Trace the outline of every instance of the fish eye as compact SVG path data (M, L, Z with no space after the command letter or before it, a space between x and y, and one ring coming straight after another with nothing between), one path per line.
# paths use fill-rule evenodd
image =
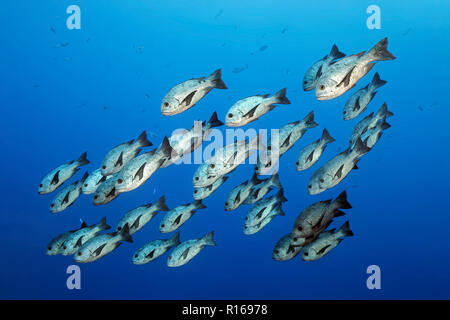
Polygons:
M199 177L195 177L195 181L198 181L199 179Z
M165 226L165 224L161 224L161 228L164 228Z
M347 112L348 111L344 111L343 114L346 114Z
M172 256L168 256L170 257L167 259L171 260L172 258Z
M194 190L195 195L197 192L198 194L198 190Z
M228 118L232 118L233 116L233 114L229 113L228 116Z
M303 229L300 225L298 228L298 231L302 231Z
M40 188L44 187L43 186L43 184L40 184Z
M257 166L255 166L255 170L259 170L259 167Z
M279 250L274 250L274 253L277 254L279 253Z
M83 254L80 252L78 252L77 255L80 256Z
M296 165L299 165L299 162L297 160Z
M164 105L166 108L170 105L169 104L168 102L165 102Z
M48 248L49 252L52 248L50 245Z
M228 206L228 202L227 203L226 201L225 206Z
M244 229L248 229L248 227L246 226L244 226Z
M311 189L312 187L312 185L309 185L308 188Z
M320 90L324 90L325 88L324 84L323 86L322 84L319 88Z
M86 183L83 185L86 187L89 185Z
M137 258L138 258L138 254L135 254L134 257Z
M123 182L123 180L122 179L118 179L117 183L118 181L118 184L122 184Z
M296 242L298 241L298 238L293 238L293 241Z
M304 255L307 256L308 256L308 252L304 252Z
M248 217L245 217L246 222L248 219Z
M320 179L320 182L323 183L324 181L324 179Z
M52 209L55 205L53 202L51 205L51 207Z
M118 230L120 231L122 228L123 227L118 226L117 229Z
M106 169L106 165L104 165L103 164L102 169Z
M96 195L95 194L94 199L98 199L98 195Z

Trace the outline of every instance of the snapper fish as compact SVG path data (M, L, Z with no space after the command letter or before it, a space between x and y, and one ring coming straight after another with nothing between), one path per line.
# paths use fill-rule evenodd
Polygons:
M280 189L277 194L269 198L263 199L258 202L252 207L248 213L245 218L245 226L251 227L257 225L268 216L274 209L277 205L287 201L283 193L283 189Z
M111 175L107 180L100 184L100 185L94 193L93 198L93 204L96 205L102 205L110 202L119 196L120 193L116 190L115 186L117 181L119 177L119 173L118 173Z
M164 239L156 240L147 243L137 250L133 256L132 260L133 264L140 265L145 264L156 259L168 251L173 247L177 247L180 243L179 236L179 231L172 236L172 237L168 239Z
M226 200L225 205L225 211L229 211L237 209L240 205L244 203L251 193L253 187L257 185L261 182L255 173L250 180L244 182L232 189Z
M95 192L101 184L111 177L112 176L104 176L101 174L101 170L100 168L95 170L90 174L89 175L82 186L82 193L85 194L91 194L95 193Z
M354 147L355 148L349 148L328 161L320 168L314 172L308 183L308 190L309 194L314 195L320 193L337 185L354 169L358 169L357 163L361 157L371 150L364 144L359 137Z
M344 106L343 117L344 120L350 120L355 118L359 115L366 110L367 105L371 102L377 92L376 90L388 82L384 80L381 80L378 73L376 73L373 78L371 83L364 87L359 90L352 95Z
M321 233L318 238L314 241L303 247L302 254L302 260L307 261L312 261L317 260L321 258L327 254L339 244L344 239L342 238L352 236L354 235L350 228L348 220L341 227L338 231L334 229Z
M390 126L385 120L379 120L376 126L375 127L370 129L364 133L361 137L361 139L366 146L371 149L372 149L377 142L378 142L382 135L383 131L391 127Z
M195 151L199 147L202 145L203 141L207 138L210 133L212 128L218 127L224 125L218 118L215 111L207 123L203 122L200 126L200 121L196 122L192 128L188 131L183 129L175 132L171 135L169 139L169 143L176 153L177 155L171 158L166 160L161 166L161 169L181 159L183 155L185 155Z
M327 145L335 141L335 139L331 137L329 133L326 128L323 131L321 139L319 139L302 149L297 159L296 164L296 170L299 171L305 170L309 168L315 164L319 159L323 153Z
M290 104L289 100L286 96L286 87L272 96L267 94L248 97L240 100L233 105L229 110L226 117L226 125L230 127L240 127L256 120L265 114L274 109L276 104Z
M151 146L153 145L147 138L146 131L143 131L140 135L135 141L134 139L123 143L115 147L108 152L105 157L102 163L101 170L102 175L106 176L111 175L120 171L127 163L133 159L139 154L143 147Z
M62 245L62 255L71 255L75 253L80 247L90 239L98 235L101 231L107 230L111 228L110 226L106 224L106 217L104 217L98 224L90 226L86 225L73 233L66 239Z
M279 188L277 189L282 189L282 187L278 174L274 174L268 179L263 180L258 184L253 187L249 196L244 203L248 204L252 204L257 202L265 197L272 189L272 187Z
M176 207L166 213L162 220L160 224L159 229L161 233L166 233L174 231L177 229L193 216L196 210L206 208L206 207L201 200L196 200L192 203L189 203L182 205Z
M74 255L74 260L79 263L86 263L95 261L101 258L107 254L113 251L121 245L122 241L133 242L133 240L129 232L129 226L125 225L123 229L119 232L98 235L84 243Z
M260 231L266 226L277 216L284 216L285 214L282 210L281 205L281 201L274 206L264 219L263 219L256 224L255 225L251 225L245 224L244 227L244 234L247 235L251 235L256 233Z
M276 244L273 250L272 255L272 259L278 261L287 261L292 259L298 255L301 251L302 250L302 246L295 246L291 245L292 238L292 234L290 233L281 238Z
M156 149L146 153L142 154L128 162L120 172L115 187L118 193L128 192L137 188L150 178L161 166L166 160L171 158L175 153L170 145L167 137L164 137L162 144Z
M318 80L321 76L327 69L332 62L338 59L345 57L345 54L339 51L338 47L334 44L329 54L320 60L316 61L306 72L303 79L303 91L309 91L315 89Z
M339 209L348 209L353 208L347 200L347 195L345 190L333 201L330 199L325 201L321 201L313 204L304 209L299 215L294 223L292 234L291 246L303 246L315 240L319 234L329 226L334 218L346 214Z
M42 195L47 194L52 192L58 188L66 181L72 177L79 169L79 167L83 166L89 163L89 161L87 158L87 153L85 152L75 161L71 161L62 165L61 165L53 170L48 174L45 177L40 183L38 193Z
M395 60L395 58L387 49L388 39L384 38L371 49L367 52L364 51L350 56L347 56L335 62L330 64L328 68L322 74L317 82L315 90L315 95L318 100L330 100L338 97L354 87L358 81L368 73L373 67L377 61Z
M220 187L228 178L227 176L223 176L214 182L210 185L205 187L194 188L193 195L194 199L196 200L200 200L208 197Z
M79 229L76 229L62 233L57 236L51 240L47 246L47 249L46 254L49 255L54 255L61 254L63 249L62 250L62 245L70 235L79 230L83 228L87 227L87 224L83 221Z
M167 266L172 267L177 267L181 266L185 264L191 260L202 251L205 246L215 246L216 244L213 238L214 234L213 230L206 235L202 238L189 240L183 242L176 247L172 252L168 258Z
M73 204L78 197L80 196L82 187L84 183L88 176L88 172L86 172L83 177L80 181L76 181L70 185L67 186L60 191L52 202L50 206L50 213L58 213L64 210Z
M163 196L154 204L150 203L136 208L129 211L121 218L116 229L117 232L120 232L127 223L129 226L129 231L130 235L134 234L142 228L156 216L158 212L163 211L169 211L169 209L165 203L165 196Z
M210 92L213 88L222 89L228 89L221 78L221 69L218 69L205 79L205 77L188 80L177 85L170 90L163 99L161 106L161 114L167 116L175 115L183 112L192 107L201 99Z

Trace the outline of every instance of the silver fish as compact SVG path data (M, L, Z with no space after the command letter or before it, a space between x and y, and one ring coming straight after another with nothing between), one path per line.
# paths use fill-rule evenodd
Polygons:
M299 171L305 170L309 168L315 164L319 159L323 153L327 145L335 141L335 139L331 137L327 129L324 129L322 135L321 139L317 140L309 145L302 149L297 159L296 164L296 170Z
M79 169L80 167L89 163L89 160L87 160L87 153L85 152L75 161L71 161L56 168L46 175L44 179L41 181L38 192L40 194L47 194L52 192L62 185L66 181L72 177Z
M146 131L143 131L140 135L136 140L137 141L132 140L123 143L115 147L108 152L105 157L102 163L101 170L102 175L106 176L111 175L120 171L127 163L133 159L139 154L143 147L151 146L153 145L147 138Z
M94 170L87 178L82 186L82 193L85 194L93 194L98 188L101 184L111 177L112 176L103 176L101 173L101 168Z
M309 244L303 247L302 254L302 260L307 261L312 261L317 260L321 258L327 254L339 244L343 239L341 238L352 236L354 235L350 228L348 220L341 227L336 233L334 229L321 233L317 239Z
M223 176L214 182L210 185L205 187L201 187L195 188L194 187L193 196L195 200L199 200L204 199L208 197L220 187L228 178L227 176Z
M249 227L255 226L261 222L265 218L270 215L270 214L277 205L283 202L285 202L288 200L284 197L283 190L284 189L280 189L277 194L269 198L263 199L258 202L252 207L248 213L245 218L245 224Z
M119 177L120 172L110 176L110 178L109 178L98 187L93 196L93 204L96 205L102 205L110 202L119 196L120 193L116 190L115 186L117 181Z
M257 202L265 197L272 189L272 187L279 188L277 189L282 189L282 187L278 174L273 174L270 179L266 179L262 181L258 184L253 187L250 194L248 198L246 199L245 204L252 204Z
M387 50L388 40L389 39L385 38L377 43L372 49L367 52L363 52L346 57L332 64L327 68L326 72L322 74L317 83L315 92L317 100L327 100L336 98L353 88L358 81L370 71L377 61L392 60L396 58Z
M89 240L76 252L74 256L74 260L79 263L86 263L96 261L117 248L121 245L121 241L133 242L132 238L129 233L129 226L125 225L121 232L117 232L106 234L99 235Z
M86 172L83 177L80 181L76 181L70 185L67 186L60 191L52 202L50 206L50 213L58 213L64 210L68 207L71 206L80 195L82 186L84 182L88 176L88 172Z
M344 106L343 117L344 120L350 120L355 118L359 115L366 110L367 105L371 102L377 92L378 91L374 91L387 83L387 81L381 80L378 73L376 73L373 78L371 83L365 87L360 89L352 95Z
M345 190L333 201L329 200L317 202L307 207L300 213L295 222L292 231L292 238L291 245L296 246L302 246L315 240L319 234L329 226L334 218L346 214L339 209L348 209L353 208L347 200L347 195Z
M192 107L214 88L221 89L228 89L221 78L221 69L218 69L207 78L204 77L195 79L188 80L177 85L170 90L163 99L161 106L161 114L168 116L175 115L183 112Z
M340 52L336 45L334 44L329 54L324 57L313 64L306 72L303 79L303 91L309 91L315 89L318 80L321 76L327 69L332 62L338 59L345 57L344 53Z
M282 210L281 206L281 202L278 202L265 217L265 218L260 221L256 224L255 225L251 225L245 224L244 227L244 234L247 235L251 235L256 233L260 231L265 227L277 216L284 216L285 214Z
M358 139L353 149L349 148L328 161L320 168L314 172L308 183L308 190L309 194L314 195L322 192L337 185L349 174L351 170L359 168L356 165L360 157L371 150L358 138Z
M361 137L361 139L365 145L369 148L373 148L376 143L378 142L382 135L383 131L391 127L390 126L385 120L379 120L377 124L374 128L370 129L364 133Z
M161 222L159 228L160 232L165 233L171 232L176 230L188 220L193 216L197 209L203 209L207 207L203 204L201 200L195 200L193 203L189 203L182 205L176 207L166 213Z
M225 205L225 211L229 211L234 210L244 203L248 197L251 193L253 187L257 185L262 181L257 178L256 172L250 180L244 182L232 189L226 200Z
M272 110L276 107L275 104L290 104L290 102L286 96L286 87L272 96L267 95L269 94L252 96L240 100L233 105L229 110L226 117L226 125L230 127L238 127L243 126L258 119L258 118Z
M167 239L155 240L147 243L137 250L133 256L132 261L134 264L139 265L145 264L156 259L168 251L173 247L177 247L180 243L179 236L179 232L176 232L171 238Z
M278 261L285 261L290 260L297 256L301 251L302 250L302 246L292 246L291 243L292 237L291 233L289 233L281 238L276 244L273 250L272 255L272 259Z
M75 253L80 247L90 239L94 238L96 236L102 231L107 230L111 228L110 226L106 224L106 217L104 217L97 225L85 226L73 233L66 239L62 245L62 255L71 255Z
M61 254L63 249L62 250L62 245L67 238L72 234L78 230L79 230L87 226L86 222L82 222L81 227L78 229L73 230L65 232L61 234L60 234L51 240L47 246L47 249L46 254L49 255L54 255Z
M172 252L168 258L167 266L172 267L178 267L183 265L193 259L196 255L200 253L205 246L215 246L216 244L213 238L214 234L214 231L212 231L203 237L204 238L188 240L178 245Z
M156 203L152 205L151 203L138 207L127 212L120 220L116 229L116 231L120 232L127 223L129 226L129 231L130 235L134 234L142 228L156 216L159 211L169 211L169 209L165 203L165 196L162 196Z

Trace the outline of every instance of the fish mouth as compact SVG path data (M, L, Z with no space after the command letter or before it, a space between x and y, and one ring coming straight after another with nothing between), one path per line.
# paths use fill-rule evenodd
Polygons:
M225 125L229 127L238 127L243 125L238 122L225 121Z

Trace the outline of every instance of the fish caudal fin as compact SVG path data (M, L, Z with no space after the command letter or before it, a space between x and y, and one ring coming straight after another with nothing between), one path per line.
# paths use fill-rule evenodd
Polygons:
M380 126L381 130L383 130L383 131L390 128L392 126L384 120Z
M209 232L206 236L205 234L205 237L203 238L204 244L204 245L215 246L216 246L216 244L213 238L214 234L214 231Z
M122 241L126 241L132 243L133 241L133 240L129 232L130 232L129 225L130 224L126 223L120 233L120 237Z
M111 228L106 222L106 217L103 217L101 221L99 222L98 227L101 230L107 230Z
M357 140L353 149L352 152L354 152L358 158L367 153L372 149L368 147L362 142L360 136Z
M374 76L371 83L371 89L374 90L378 89L379 88L387 83L387 81L381 79L377 71Z
M376 115L377 118L386 118L390 117L394 115L391 111L388 110L387 105L388 104L384 103L383 104L378 111Z
M314 121L314 111L311 111L302 121L304 128L313 128L319 125Z
M168 211L170 210L167 206L165 202L165 196L161 196L157 202L155 203L155 207L156 207L158 211Z
M282 189L280 189L275 196L277 200L281 202L285 202L289 200L286 198L285 198L284 194L284 190Z
M87 152L84 152L77 160L78 166L81 166L89 164L90 162L87 158Z
M333 201L336 207L336 208L343 209L348 209L352 208L351 204L347 201L347 194L345 190Z
M397 58L391 53L387 50L388 42L388 38L386 37L380 41L371 49L367 52L367 56L368 56L374 61L378 61L393 60Z
M338 47L334 44L330 52L329 56L334 60L339 59L345 57L345 54L339 51Z
M225 124L219 120L217 116L217 112L215 110L213 114L207 123L206 126L208 129L221 126Z
M261 183L261 182L260 178L259 180L257 175L258 174L254 173L250 181L251 181L252 185L256 185L260 183Z
M353 232L351 230L349 225L349 221L346 221L340 228L337 232L338 233L340 237L345 237L354 236Z
M284 88L282 89L276 93L275 93L273 97L274 103L281 104L289 104L291 103L287 97L286 96L286 88Z
M179 231L175 233L169 240L172 246L177 246L181 243L180 240L180 233Z
M161 151L165 158L170 158L168 159L174 158L178 155L177 154L170 144L168 139L167 136L165 136L161 145L160 150Z
M194 204L197 209L203 209L207 207L203 204L201 199L200 200L196 200L195 199Z
M221 69L218 69L209 76L208 79L212 84L213 87L219 89L228 89L226 85L221 78Z
M283 189L282 188L281 182L280 182L278 173L275 174L271 176L273 177L270 178L270 182L271 186L273 186L279 189Z
M154 145L147 139L147 135L146 131L143 131L136 140L135 144L136 144L140 147L146 147Z
M324 128L321 139L324 143L325 144L331 143L335 141L337 141L332 137L331 136L326 128Z

